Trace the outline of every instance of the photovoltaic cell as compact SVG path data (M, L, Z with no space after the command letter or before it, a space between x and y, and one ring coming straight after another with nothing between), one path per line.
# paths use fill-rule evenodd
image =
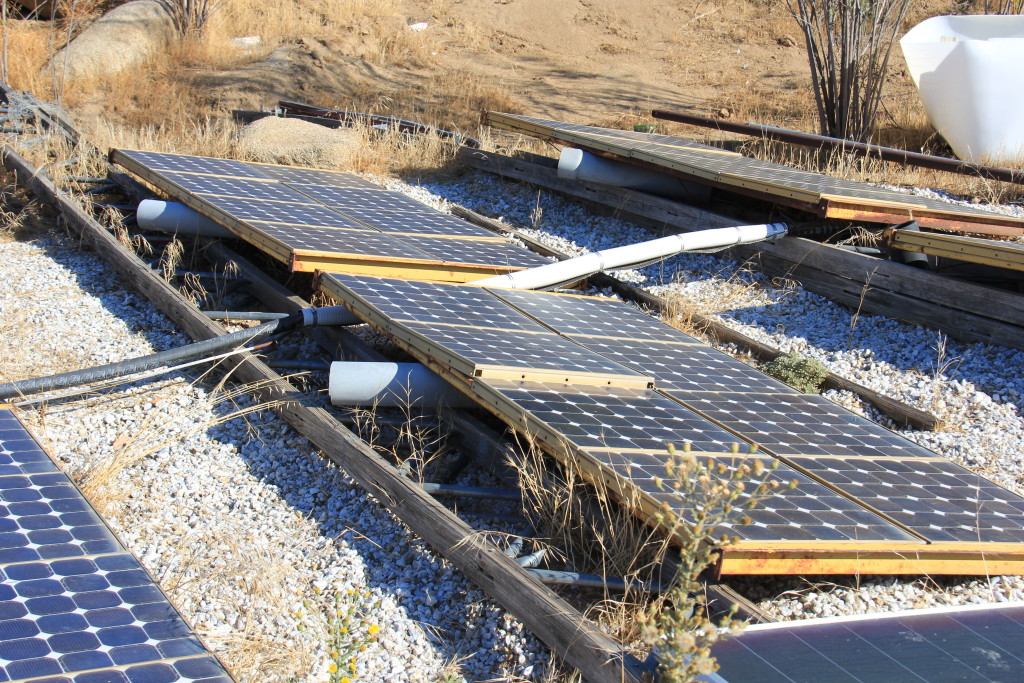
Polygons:
M340 187L321 185L295 185L294 188L312 199L324 205L344 211L347 208L357 208L365 210L376 210L396 212L406 211L415 212L423 211L427 207L422 203L398 192L386 190L382 188L373 189Z
M859 683L888 683L892 681L1011 681L1024 669L1024 662L1019 645L1024 637L1024 605L1018 603L977 608L972 606L844 619L820 619L778 624L750 626L739 636L718 641L711 650L721 668L712 679L728 683L818 683L822 681L851 681Z
M396 238L414 247L437 255L441 259L447 262L488 265L500 265L512 268L528 268L551 263L547 259L509 243L492 241L478 241L455 239L442 239L432 236L404 235Z
M264 202L246 199L199 194L199 196L213 206L241 220L249 222L271 222L308 227L334 227L365 231L366 227L338 213L320 205Z
M531 332L544 332L548 330L491 295L487 290L479 287L340 274L325 275L390 319L406 322L435 323L507 330L521 330Z
M533 291L489 288L495 295L560 333L570 336L604 336L629 339L699 344L697 340L662 323L651 316L621 301L609 298L554 294Z
M671 395L715 422L737 432L776 455L830 456L882 458L935 458L935 453L839 406L822 396L796 393L779 394L697 391L670 391Z
M790 459L797 466L828 481L839 489L889 516L932 542L1024 543L1024 499L990 481L946 460L910 461L868 458L813 458L800 457Z
M248 163L249 167L262 174L298 190L307 185L336 187L343 188L379 189L379 186L352 174L325 170L256 163Z
M87 683L91 681L231 681L223 668L205 649L134 557L127 553L77 489L55 465L8 409L0 409L0 681L54 676L53 680Z
M310 227L258 222L262 233L287 244L293 251L328 252L337 255L358 255L386 259L416 259L428 262L435 261L433 255L414 248L399 240L378 232L366 230Z
M244 162L223 159L151 152L132 150L119 150L119 152L143 165L160 172L173 171L192 174L201 174L243 178L265 179L269 177Z
M370 210L346 208L343 213L347 216L386 233L471 237L495 239L494 233L469 223L426 208L422 211L409 211L403 212Z
M580 336L572 336L574 340L592 350L620 363L655 378L657 387L675 396L677 392L751 392L794 395L800 395L795 390L720 351L705 345L665 343L638 340Z
M277 182L226 177L210 176L176 172L164 172L164 176L187 192L199 195L215 195L260 201L272 201L314 205L314 201Z

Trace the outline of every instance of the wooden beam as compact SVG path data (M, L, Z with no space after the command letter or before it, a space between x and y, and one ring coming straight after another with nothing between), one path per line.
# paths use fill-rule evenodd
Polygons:
M890 229L885 232L885 238L891 247L902 250L928 254L941 257L1013 270L1024 271L1024 244L1014 242L980 239L966 236L898 229Z
M830 372L823 384L823 388L850 391L870 403L898 424L924 430L933 430L940 426L940 420L933 415ZM703 315L693 314L694 327L704 330L723 343L731 343L746 349L753 355L763 361L770 361L785 354L781 351L761 342ZM599 287L610 287L621 296L663 313L667 311L667 304L663 299L632 285L621 281L602 272L588 279ZM461 207L453 206L453 213L482 227L513 234L538 252L563 260L569 256L541 244L504 224Z
M238 360L234 375L244 382L260 384L257 394L261 400L279 402L275 411L441 554L447 558L498 603L522 621L543 642L581 672L587 680L612 683L640 682L644 675L643 666L617 643L541 582L525 573L516 563L396 469L323 409L309 405L309 399L254 356L247 354ZM3 163L27 188L59 211L67 223L130 283L195 339L205 339L225 333L223 326L201 314L189 301L157 276L78 205L7 145L2 150Z

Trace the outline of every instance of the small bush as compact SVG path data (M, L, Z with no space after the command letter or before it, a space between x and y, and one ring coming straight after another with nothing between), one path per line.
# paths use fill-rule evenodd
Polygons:
M795 353L791 353L759 366L763 372L804 393L819 393L821 385L829 374L828 368L818 360L804 357Z

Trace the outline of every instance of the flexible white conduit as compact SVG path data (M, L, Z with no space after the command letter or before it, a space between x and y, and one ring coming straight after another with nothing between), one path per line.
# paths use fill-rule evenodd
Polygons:
M652 262L686 251L720 248L778 238L786 235L787 227L784 223L775 223L712 229L679 234L639 243L586 254L562 261L503 275L472 281L473 285L528 290L549 288L578 280L602 271Z

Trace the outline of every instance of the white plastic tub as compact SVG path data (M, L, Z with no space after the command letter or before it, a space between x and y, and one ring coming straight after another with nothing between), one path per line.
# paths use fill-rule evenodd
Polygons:
M918 87L930 121L961 159L975 162L1015 166L1024 165L1024 16L979 15L975 16L938 16L920 23L903 37L900 43L913 80Z

